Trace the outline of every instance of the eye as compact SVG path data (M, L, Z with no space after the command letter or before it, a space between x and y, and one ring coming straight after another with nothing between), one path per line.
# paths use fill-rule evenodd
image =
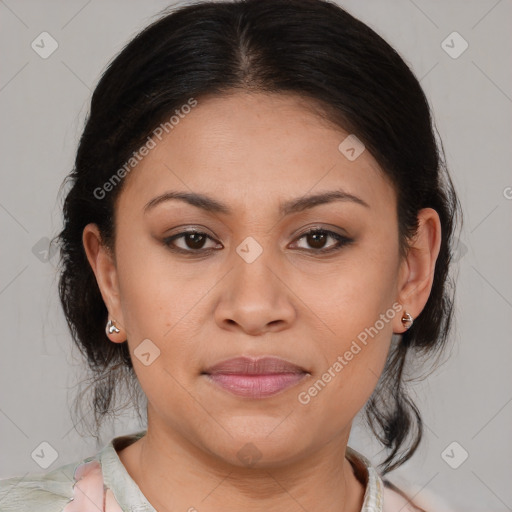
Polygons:
M306 242L313 249L303 248L310 252L325 253L332 252L340 249L344 246L353 242L353 240L338 233L328 230L315 228L310 230L302 235L297 240L299 241L304 239ZM329 239L334 240L335 243L325 248L326 243Z
M164 239L163 243L173 251L183 253L196 254L207 253L222 248L222 245L217 242L212 237L205 233L197 230L188 230L173 235ZM353 240L338 233L324 229L315 228L303 233L296 241L304 240L312 248L302 247L297 248L315 253L328 253L336 251L353 242ZM329 246L325 247L329 238L335 242ZM213 242L213 246L207 247L206 245L208 241Z
M168 246L172 250L179 252L187 252L191 253L196 252L208 252L216 247L205 247L206 240L216 241L206 233L195 230L191 230L178 233L169 237L164 240L164 244ZM178 246L174 241L180 240L182 247Z

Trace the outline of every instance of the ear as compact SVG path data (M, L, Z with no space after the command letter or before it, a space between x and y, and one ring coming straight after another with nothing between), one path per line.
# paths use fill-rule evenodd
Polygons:
M438 213L433 208L423 208L418 215L418 231L416 235L410 242L410 249L407 256L401 264L399 273L398 294L398 301L404 308L396 318L394 333L403 333L406 329L401 321L402 314L409 313L414 319L421 313L429 297L432 287L434 276L435 267L441 244L441 225Z
M125 323L123 318L120 300L117 271L114 258L111 252L102 242L101 234L96 224L91 223L85 226L82 235L82 242L90 265L95 275L97 283L104 301L109 313L109 319L113 320L120 333L106 333L111 341L118 343L125 341L127 336L124 327Z

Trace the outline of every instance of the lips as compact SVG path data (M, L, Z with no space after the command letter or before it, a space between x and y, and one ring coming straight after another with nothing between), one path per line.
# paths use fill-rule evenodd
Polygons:
M250 398L265 398L276 394L295 385L309 374L305 369L281 358L271 357L252 358L248 357L239 357L223 361L209 368L203 372L210 382L233 395Z
M249 358L251 357L239 357L223 361L205 370L204 373L211 374L232 374L255 375L264 375L288 373L305 373L306 370L281 358L273 357Z

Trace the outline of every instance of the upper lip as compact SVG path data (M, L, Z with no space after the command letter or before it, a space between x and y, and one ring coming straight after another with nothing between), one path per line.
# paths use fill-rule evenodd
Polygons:
M210 374L238 374L261 375L289 373L308 373L305 369L286 360L278 357L271 357L267 356L255 358L246 356L242 356L222 361L204 370L203 373Z

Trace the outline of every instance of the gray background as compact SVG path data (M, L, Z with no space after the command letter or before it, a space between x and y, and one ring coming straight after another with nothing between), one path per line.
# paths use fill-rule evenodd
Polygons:
M464 209L465 223L460 238L458 286L453 347L450 359L433 374L413 387L426 424L425 440L412 460L390 476L397 484L413 483L419 496L430 491L442 496L453 509L468 511L512 511L512 382L510 371L512 348L512 271L512 204L511 139L512 85L510 64L512 4L511 0L449 1L396 0L392 1L354 0L339 3L377 31L400 52L420 80L433 107L438 128L445 147L448 164ZM61 229L59 186L70 169L92 90L107 62L169 2L161 1L68 1L0 0L1 45L0 110L2 118L0 212L1 260L0 271L1 357L0 390L0 478L42 471L30 454L45 440L59 453L49 470L92 454L99 448L92 438L83 438L74 430L69 411L83 367L78 351L73 348L57 296L56 255L46 259L40 248ZM383 452L356 423L350 444L377 462ZM44 60L30 46L43 30L49 32L60 46L51 56ZM457 59L449 56L441 43L456 30L470 45ZM139 429L135 420L128 414L102 436L105 443L113 436ZM455 470L440 455L454 441L460 444L449 454L456 463L466 450L470 456ZM461 41L448 39L453 51L459 50Z

